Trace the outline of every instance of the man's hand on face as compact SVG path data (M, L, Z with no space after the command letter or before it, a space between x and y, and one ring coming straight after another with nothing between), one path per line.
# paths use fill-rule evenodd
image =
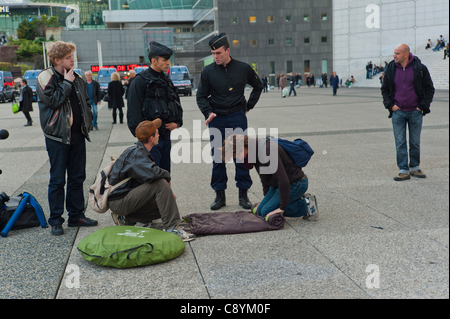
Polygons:
M69 81L72 82L74 81L75 77L73 72L74 72L73 68L68 71L65 68L64 71L64 79Z

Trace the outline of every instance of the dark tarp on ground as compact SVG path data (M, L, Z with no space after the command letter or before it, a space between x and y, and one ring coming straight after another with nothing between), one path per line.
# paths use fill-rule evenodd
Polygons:
M205 213L191 214L184 217L183 219L190 224L191 228L190 230L193 234L198 235L234 234L242 233L257 232L273 230L278 230L284 227L285 219L281 214L276 214L269 217L267 221L262 217L254 214L248 211L239 211L237 212L223 212Z

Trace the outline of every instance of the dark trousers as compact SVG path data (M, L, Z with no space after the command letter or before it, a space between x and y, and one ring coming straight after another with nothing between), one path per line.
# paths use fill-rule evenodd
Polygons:
M153 147L152 148L150 152L151 155L155 161L156 165L168 171L169 173L171 170L171 146L170 131L166 130L163 138L160 137L158 145L157 145Z
M119 108L114 108L113 107L112 115L113 119L113 123L118 123L116 122L117 116L117 112L116 110L118 109L119 111L119 117L120 123L123 123L123 120L124 116L123 111L121 107L117 107Z
M333 86L333 95L336 95L337 93L337 87Z
M295 83L291 83L290 86L289 96L291 96L292 92L294 92L294 96L298 95L297 94L295 88Z
M215 151L222 148L223 141L226 137L226 131L230 132L233 129L240 128L244 131L247 130L248 124L246 115L244 111L239 111L234 113L226 115L218 115L209 123L210 133L210 137L213 160L213 165L211 182L211 186L215 191L224 190L227 188L227 183L228 179L226 169L226 164L221 162L214 161L214 157ZM235 163L235 175L236 187L243 189L249 189L252 185L252 180L250 176L249 170L244 167L242 163ZM219 130L221 134L221 139L215 139L212 130L214 128Z
M64 211L64 200L65 202L70 222L75 222L79 219L84 217L85 204L83 190L83 186L86 176L85 167L86 169L86 148L84 134L73 134L71 138L71 144L67 145L53 140L46 137L45 139L50 165L50 179L48 191L48 196L50 215L48 222L51 226L63 224L65 220L61 217ZM66 172L67 174L67 188L65 197L64 189L66 182Z
M145 183L131 190L124 198L117 200L108 202L110 209L116 214L122 216L126 216L127 223L134 224L138 222L147 223L157 219L161 218L165 229L169 229L178 225L181 221L179 212L172 190L167 181L163 179L164 180L158 180L150 184Z
M30 124L32 123L32 119L29 112L24 112L23 110L23 113L25 116L27 120L27 123Z

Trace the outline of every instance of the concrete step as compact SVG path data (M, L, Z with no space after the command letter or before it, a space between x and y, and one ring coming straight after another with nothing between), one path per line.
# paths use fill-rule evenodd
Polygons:
M422 52L419 57L424 65L426 65L429 70L432 79L434 84L435 89L444 89L449 90L449 79L450 75L449 68L449 64L450 58L443 59L443 50L436 52L430 51ZM382 74L378 74L374 76L373 75L373 79L363 79L358 81L353 85L356 87L372 87L377 88L382 87L380 83L379 78Z

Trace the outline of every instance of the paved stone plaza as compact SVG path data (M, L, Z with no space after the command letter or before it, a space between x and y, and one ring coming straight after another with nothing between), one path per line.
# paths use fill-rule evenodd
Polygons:
M290 139L301 137L316 151L305 171L309 179L309 191L317 196L320 218L316 223L289 217L283 230L248 234L200 237L186 245L185 251L180 257L162 264L130 269L104 268L84 260L76 248L79 241L97 229L114 225L109 213L100 216L87 207L87 216L99 220L99 226L91 228L69 228L64 224L65 236L53 237L48 229L35 228L13 231L5 238L0 238L0 298L185 298L202 299L241 298L362 298L449 298L449 91L437 91L429 114L423 120L421 169L428 175L424 180L414 178L404 182L395 182L393 178L398 172L395 159L395 147L391 123L383 106L379 89L341 88L335 98L330 89L301 87L296 97L282 99L279 90L263 93L255 109L248 113L249 126L256 130L278 128L279 137ZM39 125L37 102L33 104L33 127L23 127L26 122L23 114L11 114L11 103L2 103L0 107L0 129L8 129L10 138L0 141L0 190L12 196L26 191L37 197L48 219L47 187L49 179L49 164L43 135ZM181 163L172 165L172 185L182 215L208 211L215 194L209 185L212 165L204 163ZM124 148L135 142L125 124L112 125L111 113L103 101L99 114L99 131L91 132L92 143L87 144L87 175L85 194L100 169L107 165L111 155L118 156ZM184 126L192 135L196 120L201 120L201 131L205 129L204 119L197 107L194 96L181 98L184 111ZM227 206L221 211L240 211L232 164L228 166ZM257 173L252 171L253 185L249 196L252 203L263 199L262 188ZM79 287L74 287L70 279L76 271L79 276ZM202 150L209 142L202 141Z

